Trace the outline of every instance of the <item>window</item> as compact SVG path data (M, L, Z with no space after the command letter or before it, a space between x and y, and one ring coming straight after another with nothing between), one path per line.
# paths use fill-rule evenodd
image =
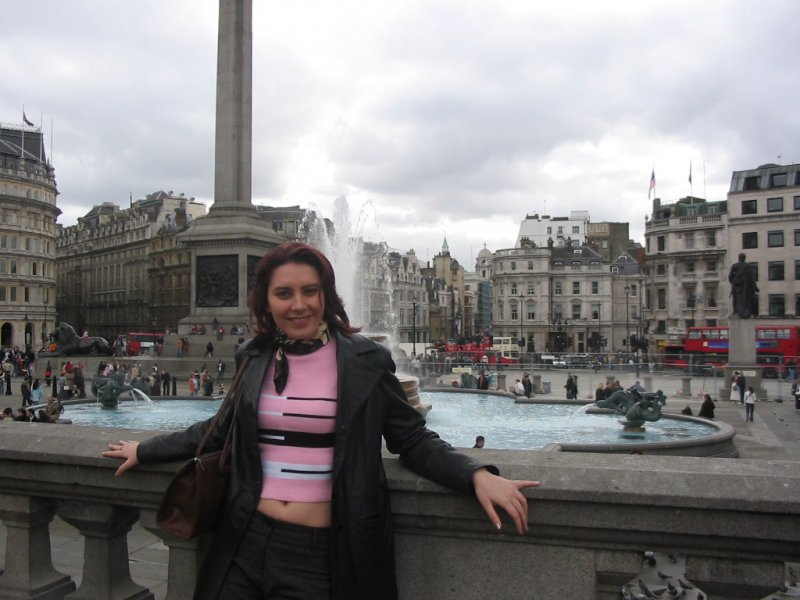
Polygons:
M711 231L706 233L706 243L707 247L711 248L716 247L716 232Z
M784 281L784 261L769 261L768 264L768 281Z
M557 295L562 295L562 283L560 282L554 282L554 294Z
M794 196L793 201L793 207L795 211L800 210L800 196Z
M511 270L514 271L516 270L516 263L515 261L511 261Z
M580 294L580 282L574 281L572 283L572 294L575 295Z
M552 226L548 226L546 229L547 233L548 234L552 234Z
M530 322L531 321L535 320L536 316L535 309L535 304L531 303L527 305L527 318Z
M564 233L564 229L563 226L558 226L557 230L557 234L561 235Z
M581 317L581 304L579 303L573 303L571 307L572 309L572 318L575 319L580 319Z
M710 288L706 287L706 306L709 308L717 308L717 300L716 302L717 290L714 288Z
M771 187L785 187L787 184L787 173L779 173L771 175Z
M658 236L657 239L657 251L661 252L665 251L665 236Z
M685 263L685 272L688 273L694 273L695 271L695 266L693 262L689 262Z
M511 317L510 315L511 320L516 320L519 318L518 309L516 304L512 304L510 308L511 308Z
M30 289L29 287L25 287L23 288L24 292L24 302L29 304L30 300Z
M784 247L784 231L771 231L767 233L768 241L768 247Z
M10 287L10 302L16 302L17 300L17 288L15 287Z
M742 249L749 249L758 248L758 236L757 232L746 232L742 234Z
M591 305L591 318L595 320L599 320L600 319L601 309L601 304L597 303Z
M795 260L794 264L795 268L795 280L800 280L800 260ZM800 313L795 313L799 316L800 316Z
M595 295L599 294L599 282L597 281L592 281L591 284L591 294Z
M743 188L745 192L746 191L756 190L760 189L760 176L750 176L745 179Z
M657 291L657 308L662 310L666 309L666 289L660 287Z
M775 197L773 198L767 198L767 212L783 212L783 197Z
M794 245L796 246L800 246L800 229L796 229L795 231L794 229Z
M10 262L10 273L13 274L17 274L18 270L17 269L17 262L15 259L11 259Z
M692 233L687 233L684 237L684 245L685 249L693 249L694 247L694 237Z
M706 264L706 271L709 272L716 272L717 270L717 262L715 261L707 261Z
M657 265L656 266L656 275L665 275L666 273L666 265L664 264L659 264Z
M528 261L527 264L527 269L530 270L528 271L533 270L533 261Z
M581 269L581 265L580 261L572 261L571 264L571 269L574 271L578 271Z
M768 305L769 316L774 317L781 317L785 316L785 299L783 295L777 294L770 294L768 298L769 306Z
M572 226L572 233L575 234L579 234L580 232L580 227L578 226Z
M513 295L517 295L517 285L516 283L512 283L511 287L511 291L510 293L513 297Z
M757 214L757 200L754 199L750 200L746 200L742 201L741 206L743 216L744 215Z
M7 288L3 286L1 287L0 288L0 302L6 302L7 300Z

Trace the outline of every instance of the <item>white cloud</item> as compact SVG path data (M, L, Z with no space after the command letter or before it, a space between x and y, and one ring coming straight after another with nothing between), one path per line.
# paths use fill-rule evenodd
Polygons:
M379 233L393 247L433 256L446 234L451 250L466 267L485 241L490 249L513 246L520 222L527 213L567 214L570 210L588 210L593 220L630 221L632 236L641 242L644 216L652 210L646 194L651 168L656 170L658 195L669 203L689 193L688 164L693 161L694 195L724 200L732 172L772 161L794 162L800 123L794 106L798 85L795 63L800 44L794 30L797 9L791 0L704 2L654 0L616 3L440 0L373 3L308 1L299 3L254 2L254 76L253 192L256 203L331 207L335 197L346 193L356 209L367 202L377 215ZM41 116L58 177L62 223L68 224L102 201L121 204L161 188L205 199L213 197L213 169L217 2L130 0L111 5L83 0L35 0L4 7L4 21L13 24L0 39L0 53L7 57L0 85L0 121L20 120L22 104L37 124Z

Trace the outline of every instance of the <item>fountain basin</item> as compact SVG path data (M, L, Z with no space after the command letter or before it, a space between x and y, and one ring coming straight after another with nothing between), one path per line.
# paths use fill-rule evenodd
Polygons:
M486 447L492 449L507 449L689 456L736 457L738 453L733 443L734 429L729 424L680 415L665 415L658 422L648 423L644 433L624 433L619 415L585 405L554 402L516 403L514 398L502 394L455 390L433 391L420 392L420 404L433 407L427 417L429 427L454 446L471 449L477 434L486 437ZM194 399L190 400L156 400L151 403L124 401L115 409L105 409L96 403L67 406L63 416L80 425L150 430L176 430L212 416L220 405L220 400Z

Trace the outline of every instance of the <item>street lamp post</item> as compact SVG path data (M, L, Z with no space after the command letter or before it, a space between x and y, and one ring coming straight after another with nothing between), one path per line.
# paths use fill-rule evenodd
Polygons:
M626 299L626 319L625 342L626 348L630 356L631 350L630 345L629 322L629 296L631 292L631 289L629 285L625 285L624 290L625 295Z
M518 343L520 350L520 362L522 362L522 354L525 343L523 320L523 314L524 306L523 301L524 297L520 296L519 302L520 312L520 338Z
M412 355L416 357L416 320L418 303L416 302L416 298L412 302L413 313L412 318Z

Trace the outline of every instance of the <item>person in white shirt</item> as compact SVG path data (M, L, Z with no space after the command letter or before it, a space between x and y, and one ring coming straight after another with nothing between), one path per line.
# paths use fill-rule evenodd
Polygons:
M752 386L748 386L747 391L744 397L745 410L746 422L753 422L754 412L754 407L755 403L758 399L756 395Z

